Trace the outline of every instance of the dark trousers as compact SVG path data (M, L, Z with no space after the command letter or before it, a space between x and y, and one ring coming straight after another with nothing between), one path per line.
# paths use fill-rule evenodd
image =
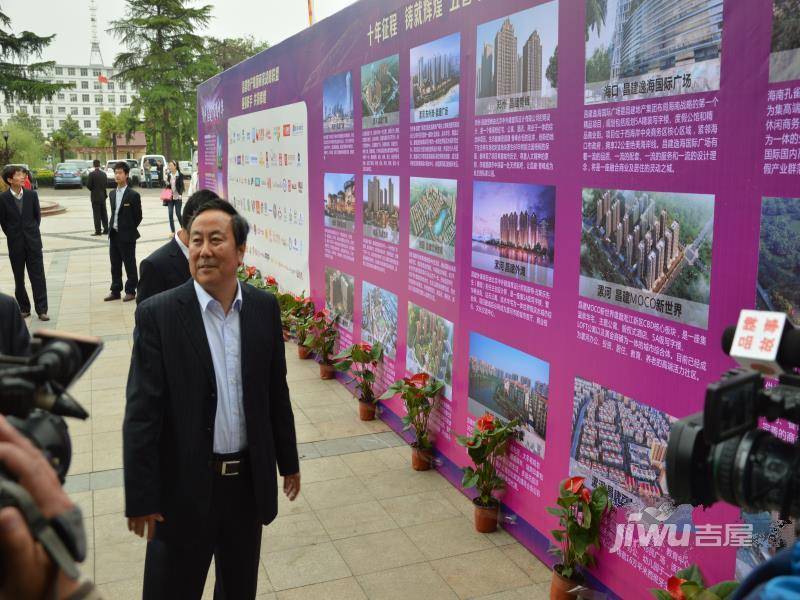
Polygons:
M15 297L22 313L27 313L31 312L31 303L25 287L25 279L24 274L26 266L32 289L36 314L47 314L48 308L46 282L41 249L33 250L25 248L10 253L10 258L15 284Z
M216 574L214 600L252 600L256 597L262 526L258 519L252 480L248 470L243 475L231 476L215 475L213 484L211 508L208 518L192 525L190 538L175 540L169 533L169 521L157 524L155 539L147 544L143 592L143 600L172 600L178 598L188 600L201 599L212 556L215 560Z
M92 208L95 233L101 233L101 223L102 225L102 232L104 233L108 231L108 219L106 201L102 200L103 201L92 201Z
M126 277L127 277L124 288L127 294L135 294L138 283L138 274L135 253L136 241L129 242L121 241L117 232L112 229L109 232L109 248L112 280L111 287L111 292L119 294L123 290L122 277L122 267L124 263Z
M182 204L182 199L174 200L167 203L168 207L168 212L170 228L173 233L175 232L174 222L173 217L173 212L177 213L177 218L180 227L183 227L181 216Z

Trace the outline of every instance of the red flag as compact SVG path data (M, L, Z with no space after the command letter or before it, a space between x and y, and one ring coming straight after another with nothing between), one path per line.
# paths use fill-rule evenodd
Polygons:
M106 83L106 85L109 81L108 78L101 74L101 75L98 76L98 81L101 83Z

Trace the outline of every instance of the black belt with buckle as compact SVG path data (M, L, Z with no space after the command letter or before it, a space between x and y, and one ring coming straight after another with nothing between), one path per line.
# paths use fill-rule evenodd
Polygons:
M224 476L236 476L243 473L248 463L247 454L246 450L231 454L214 454L210 463L211 468L214 474Z

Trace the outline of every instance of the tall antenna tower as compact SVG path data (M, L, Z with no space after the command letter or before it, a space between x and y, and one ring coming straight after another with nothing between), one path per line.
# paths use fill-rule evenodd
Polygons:
M103 66L103 60L98 40L97 31L97 9L95 0L90 0L89 4L91 31L91 47L89 63L92 66Z

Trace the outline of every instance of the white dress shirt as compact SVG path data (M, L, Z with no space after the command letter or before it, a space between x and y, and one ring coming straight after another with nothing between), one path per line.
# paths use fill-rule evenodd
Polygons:
M228 454L242 451L247 445L246 424L243 403L243 393L241 371L241 351L240 314L242 302L241 284L237 281L237 295L226 316L223 311L221 304L209 294L195 281L194 286L200 307L213 364L217 391L217 404L214 431L213 451L218 454Z
M174 238L179 247L188 261L189 259L189 250L187 246L183 243L178 234L178 232L174 233Z
M122 199L124 195L127 185L122 187L118 187L116 190L116 201L114 215L114 220L112 226L114 230L118 231L118 219L122 203Z

